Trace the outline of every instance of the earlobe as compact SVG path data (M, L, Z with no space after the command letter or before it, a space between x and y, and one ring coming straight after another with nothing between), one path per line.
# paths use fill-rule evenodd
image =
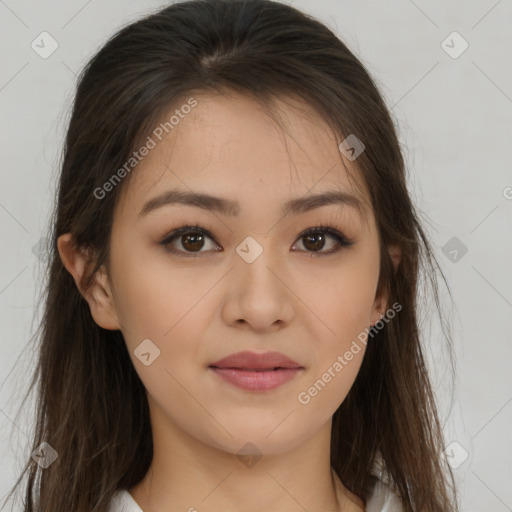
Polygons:
M376 300L375 303L373 313L372 313L370 326L374 326L375 324L385 316L385 311L386 307L382 300Z
M119 322L116 311L112 292L107 273L105 268L101 267L95 275L91 286L86 290L82 289L81 282L89 261L87 252L76 248L73 242L72 235L68 233L58 237L58 249L61 260L65 268L72 276L78 289L89 305L94 320L100 327L110 330L116 330L120 329Z

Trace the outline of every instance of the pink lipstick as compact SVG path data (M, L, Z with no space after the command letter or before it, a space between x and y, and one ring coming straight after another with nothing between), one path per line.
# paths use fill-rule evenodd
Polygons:
M300 371L304 369L300 364L292 360L283 354L276 352L255 353L253 352L245 351L233 354L213 363L209 366L217 375L226 381L242 389L252 391L264 391L274 389L289 381L299 374Z

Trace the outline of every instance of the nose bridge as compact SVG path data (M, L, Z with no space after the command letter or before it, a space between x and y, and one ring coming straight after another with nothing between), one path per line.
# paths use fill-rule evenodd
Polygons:
M271 326L278 320L286 322L290 320L291 309L290 298L287 293L286 278L282 273L284 266L279 263L279 257L269 244L270 236L266 235L249 235L237 246L232 275L233 282L229 285L230 289L228 304L226 311L232 321L244 320L254 328L263 329Z
M278 264L276 255L273 253L269 243L270 237L268 234L259 235L255 234L246 237L236 248L236 252L238 257L236 260L237 276L250 283L253 288L255 284L264 284L267 286L272 283L276 278L274 274L276 268L282 267Z

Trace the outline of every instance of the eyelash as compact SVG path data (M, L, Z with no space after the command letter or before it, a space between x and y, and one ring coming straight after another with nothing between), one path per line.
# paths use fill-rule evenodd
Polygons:
M341 250L349 247L356 242L352 239L348 238L333 227L324 225L319 225L303 231L298 237L297 240L305 237L309 235L322 234L327 234L337 241L337 248L325 252L305 251L311 254L311 257L318 257L330 255L340 252ZM207 251L190 252L175 249L170 246L172 242L180 236L187 234L198 234L206 236L210 238L218 245L216 241L209 231L199 226L187 225L176 229L169 233L160 244L170 253L182 255L186 257L197 257L203 252Z

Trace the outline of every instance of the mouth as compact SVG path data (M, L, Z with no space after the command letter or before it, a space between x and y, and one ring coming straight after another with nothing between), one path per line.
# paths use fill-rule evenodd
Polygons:
M235 370L251 372L265 372L281 370L290 370L299 369L303 367L291 368L280 367L262 368L255 368L233 367L218 367L210 364L210 368L218 369Z
M260 392L272 390L277 388L296 377L303 369L301 368L278 368L256 369L228 368L221 368L210 366L211 370L218 376L226 382L243 390Z
M207 367L224 381L240 389L259 392L272 390L277 388L296 377L304 370L304 367L289 358L283 354L276 352L267 352L261 354L247 351L234 354L213 363Z

